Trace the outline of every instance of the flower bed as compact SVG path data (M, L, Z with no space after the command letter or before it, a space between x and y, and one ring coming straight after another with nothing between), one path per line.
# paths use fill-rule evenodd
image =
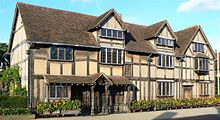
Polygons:
M56 116L73 114L77 115L80 114L81 110L80 108L81 106L81 102L78 100L67 101L63 100L57 100L59 101L48 102L44 102L42 101L37 103L36 110L37 114L41 116L45 115L52 116Z
M143 100L137 101L136 100L131 102L131 108L130 106L131 111L135 112L136 111L144 111L159 110L176 109L192 108L199 107L217 106L220 105L220 99L218 98L211 98L205 99L201 98L185 99L175 99L169 98L171 99L159 99L147 101Z

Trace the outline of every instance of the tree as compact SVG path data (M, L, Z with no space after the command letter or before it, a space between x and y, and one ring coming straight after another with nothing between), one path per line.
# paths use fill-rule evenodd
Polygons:
M8 67L2 71L2 76L0 80L3 82L4 86L4 88L7 94L9 94L9 87L15 88L17 84L18 87L20 87L20 81L19 68L20 70L19 66L15 65L16 66Z
M0 60L2 60L2 58L5 52L7 52L8 46L6 43L0 43Z

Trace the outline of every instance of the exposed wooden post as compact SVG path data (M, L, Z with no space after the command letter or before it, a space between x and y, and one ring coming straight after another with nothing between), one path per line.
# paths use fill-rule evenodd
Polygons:
M151 70L150 66L151 68L151 62L153 61L151 57L152 54L150 54L147 59L148 63L148 100L150 100L150 87L151 75L151 71L149 70Z
M105 99L104 112L105 114L109 114L109 110L108 107L109 109L108 105L108 101L109 97L108 99L109 88L109 84L106 84L105 87Z
M131 90L131 85L128 86L127 101L128 107L128 108L127 112L131 112L130 109L131 105L130 107L131 98L130 94Z
M94 115L94 91L95 85L91 86L91 115Z

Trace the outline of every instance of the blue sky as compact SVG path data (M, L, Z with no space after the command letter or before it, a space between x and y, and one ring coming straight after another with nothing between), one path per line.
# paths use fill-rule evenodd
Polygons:
M158 22L162 20L167 19L174 31L180 30L193 25L201 25L209 40L211 44L214 49L220 49L220 0L169 0L169 4L167 0L19 0L21 1L13 0L0 0L0 42L8 42L13 19L15 6L16 2L21 2L43 6L48 7L83 13L98 16L108 10L114 7L117 12L122 14L124 21L129 22L146 25L149 25Z

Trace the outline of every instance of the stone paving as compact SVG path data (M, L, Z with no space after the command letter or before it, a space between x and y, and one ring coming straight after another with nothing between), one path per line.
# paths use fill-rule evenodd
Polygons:
M220 120L220 107L211 107L207 108L198 108L173 110L158 111L146 112L127 113L113 114L102 116L87 116L69 117L50 118L46 118L40 119L38 120L43 120L47 119L52 120L149 120L168 119L177 119L181 120L185 119L190 120L203 120L201 119L208 120L206 119L213 120Z

